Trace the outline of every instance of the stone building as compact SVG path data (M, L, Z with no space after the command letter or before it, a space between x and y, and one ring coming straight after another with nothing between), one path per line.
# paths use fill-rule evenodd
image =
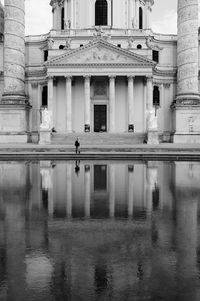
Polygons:
M15 0L15 7L12 6L12 0L5 0L5 28L4 41L0 41L0 125L1 141L10 142L38 142L41 134L42 113L46 107L51 116L49 131L53 129L52 142L59 135L63 136L86 135L95 137L96 133L107 133L108 137L119 135L128 137L132 140L140 134L141 142L147 137L148 143L157 143L158 139L166 142L200 142L200 105L198 76L199 70L199 63L198 54L199 50L198 27L198 0L178 1L178 36L154 33L151 28L151 14L154 4L154 0L51 0L53 25L49 33L45 35L26 37L24 46L24 1Z

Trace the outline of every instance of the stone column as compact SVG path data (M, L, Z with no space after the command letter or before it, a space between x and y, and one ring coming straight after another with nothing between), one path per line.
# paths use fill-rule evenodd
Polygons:
M71 14L71 21L70 19L71 23L71 27L73 30L74 26L74 2L75 1L71 0L71 11L70 16Z
M84 116L85 122L85 132L90 132L91 128L91 120L90 105L91 101L90 96L90 76L85 76L84 81L84 88L85 104Z
M150 144L159 144L158 129L158 125L157 118L156 114L155 109L153 106L153 81L152 77L147 77L147 143Z
M68 76L66 78L66 129L67 133L71 133L72 131L72 91L71 78L72 77Z
M53 77L49 76L51 77L48 77L48 111L54 112L53 111Z
M129 76L128 79L128 130L129 132L133 132L134 130L134 78L133 76Z
M25 101L25 19L25 0L5 0L5 15L4 44L4 89L3 100L8 101Z
M136 0L135 3L135 25L137 29L139 26L139 0Z
M115 132L115 76L110 76L109 81L109 108L110 110L109 109L110 115L110 132Z
M68 1L66 0L64 2L64 18L65 28L69 27L68 26L68 21L67 23L68 19Z
M4 87L2 99L0 103L0 121L1 143L5 142L9 142L13 143L18 142L24 143L29 141L29 114L28 110L30 109L27 98L25 94L25 0L5 0L4 5L4 26L4 55L3 59L4 63Z
M175 133L174 138L174 142L184 143L187 142L191 143L200 142L200 98L198 84L198 74L199 70L198 63L199 59L198 48L198 0L192 0L188 1L178 0L178 30L177 53L177 65L178 69L177 80L177 95L172 107L174 110L174 127Z

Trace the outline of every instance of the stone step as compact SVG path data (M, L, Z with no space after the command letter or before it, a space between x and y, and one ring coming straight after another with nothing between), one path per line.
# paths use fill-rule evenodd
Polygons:
M143 143L143 142L145 138L145 134L141 133L124 133L120 134L100 133L79 133L81 134L74 133L66 135L65 134L53 133L52 136L52 144L57 144L74 145L74 143L77 137L79 137L79 138L81 145L121 145L128 144L126 145L138 144Z

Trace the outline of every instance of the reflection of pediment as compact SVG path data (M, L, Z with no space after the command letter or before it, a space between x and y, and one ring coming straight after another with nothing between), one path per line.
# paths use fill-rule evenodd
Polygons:
M55 58L54 58L47 62L47 66L55 66L78 65L96 65L96 64L100 65L104 64L113 65L120 64L126 65L147 66L151 67L154 65L153 61L139 55L133 53L128 50L120 49L120 48L109 43L101 40L96 42L87 44L84 47L73 50Z

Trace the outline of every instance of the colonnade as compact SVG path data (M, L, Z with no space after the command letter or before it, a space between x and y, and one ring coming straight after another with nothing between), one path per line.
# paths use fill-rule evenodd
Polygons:
M115 127L116 117L115 119L116 103L116 76L110 74L109 79L109 94L108 110L109 114L108 119L108 131L112 133L116 131ZM134 107L135 100L134 85L135 75L128 75L127 78L128 85L127 86L127 105L128 119L127 131L134 131L134 117L135 105ZM91 76L85 75L84 78L84 124L86 133L91 131ZM72 101L73 103L72 94L72 76L66 76L66 113L67 126L66 127L66 133L72 133ZM152 111L153 105L153 78L150 76L145 76L144 93L144 105L145 115L148 116L148 112ZM53 81L54 79L51 75L48 79L48 110L52 111L54 116L54 109L55 107L53 95Z

